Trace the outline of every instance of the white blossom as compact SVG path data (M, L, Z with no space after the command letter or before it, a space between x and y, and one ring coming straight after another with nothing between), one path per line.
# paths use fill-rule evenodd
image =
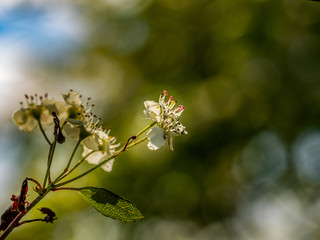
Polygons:
M157 126L153 128L148 132L147 137L149 140L148 144L148 148L152 150L156 150L163 146L166 141L171 150L173 150L173 143L172 145L173 136L176 136L186 134L185 128L180 122L180 117L183 111L185 111L185 107L181 105L175 107L177 101L174 101L172 96L166 101L166 96L168 95L167 91L163 91L160 95L158 103L154 101L145 101L144 104L145 108L144 112L147 118L149 118L157 123Z
M59 116L65 112L65 108L64 103L53 98L49 99L46 93L43 98L43 96L39 96L36 94L32 96L25 95L26 101L26 106L20 101L21 107L13 113L12 117L15 123L19 128L19 129L27 132L31 132L38 124L38 121L40 121L41 125L46 126L52 124L53 122L52 112L54 111Z
M116 148L121 145L116 143L116 138L109 136L110 130L106 132L103 128L101 123L101 119L96 117L91 111L93 105L89 105L90 97L84 102L82 102L80 94L75 91L71 90L69 92L62 94L63 98L68 106L67 111L66 109L67 115L67 122L64 127L64 130L69 137L79 140L80 139L83 146L83 151L82 155L85 156L91 153L86 159L90 164L98 164L116 152ZM113 158L106 163L101 166L106 171L111 172L114 160Z
M98 125L100 119L96 120L96 116L91 113L91 110L93 105L89 106L89 102L90 98L89 98L82 104L81 96L78 92L71 90L69 92L62 94L62 96L67 106L66 111L66 123L64 127L64 130L68 136L74 139L83 139L91 135L93 131L99 129L100 125Z
M88 163L97 165L112 155L116 152L116 148L120 146L119 142L116 145L116 138L114 137L109 136L110 130L106 132L102 130L98 130L100 131L94 131L96 132L92 135L86 138L81 142L83 146L84 152L83 150L82 156L84 157L90 153L91 153L86 159ZM110 172L112 169L114 161L114 159L110 159L110 160L101 166L105 171ZM94 151L93 153L90 152Z

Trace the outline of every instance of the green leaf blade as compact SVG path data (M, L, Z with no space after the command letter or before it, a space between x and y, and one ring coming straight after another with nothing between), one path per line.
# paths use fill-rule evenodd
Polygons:
M103 188L87 187L77 189L81 196L93 207L100 213L105 216L118 220L125 222L136 222L134 221L144 218L140 211L136 208L134 204L127 200Z

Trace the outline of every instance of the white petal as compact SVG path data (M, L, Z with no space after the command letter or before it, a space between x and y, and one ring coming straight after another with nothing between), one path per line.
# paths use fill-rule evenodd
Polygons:
M33 131L36 127L38 123L37 122L34 118L31 118L29 117L24 125L22 125L18 126L20 130L22 130L26 132L30 132Z
M106 163L101 166L103 169L104 170L107 172L111 172L113 167L114 161L114 159L109 160L107 163Z
M149 118L155 121L159 121L159 116L161 112L161 108L159 103L152 101L145 101L144 104L146 110L144 112L147 118Z
M81 103L81 99L80 94L75 91L69 91L69 92L62 94L62 96L67 104L71 105L80 106L82 102Z
M99 144L98 139L98 135L96 134L92 134L94 135L91 135L82 140L81 143L82 145L89 149L96 150L98 150Z
M62 101L58 101L54 98L50 98L52 99L44 99L43 102L43 106L48 109L50 114L53 112L55 112L57 115L61 123L62 121L62 117L64 121L66 113L67 107L68 107L66 103Z
M100 163L105 156L99 151L97 152L95 152L90 155L86 158L86 161L88 161L88 163L97 165L98 164ZM87 150L84 150L85 153ZM85 149L85 147L83 148Z
M16 125L20 126L18 125L22 125L25 124L27 120L27 116L26 112L19 109L17 110L13 113L12 118L16 124Z
M41 114L40 121L41 119L41 124L44 125L51 125L53 122L53 117L51 113L50 114L48 110L44 110Z
M145 107L146 109L151 108L153 108L159 106L160 104L152 100L148 100L144 102Z
M69 123L67 123L64 127L63 129L68 136L74 139L78 139L79 138L80 130L79 128L74 126Z
M87 148L84 146L83 145L83 149L82 156L84 157L92 151L91 149Z
M16 124L19 128L19 129L24 131L26 132L30 132L37 126L37 122L33 117L29 116L26 112L19 109L13 114L13 116L12 117Z
M104 132L106 131L99 130L97 131L96 132L96 133L100 139L105 139L103 140L109 141L109 138L108 133ZM109 130L108 132L110 132Z
M100 163L108 157L109 156L105 153L103 153L100 151L90 154L86 159L86 161L91 164L95 164L96 165ZM114 159L111 159L106 163L101 166L105 171L110 172L112 171L113 163L114 163ZM84 157L91 152L92 152L92 150L84 146L83 147L83 151L82 156Z
M148 144L147 145L150 150L157 150L164 145L165 141L163 129L158 127L154 127L148 132L147 137L149 140Z

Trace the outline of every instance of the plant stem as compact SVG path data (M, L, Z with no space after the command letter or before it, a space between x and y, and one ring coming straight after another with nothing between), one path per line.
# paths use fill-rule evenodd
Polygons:
M26 179L35 183L40 191L41 190L42 190L41 184L39 182L32 178L28 178L28 176Z
M7 228L2 234L0 237L0 240L4 240L12 231L15 227L17 227L19 222L21 218L27 214L31 209L47 195L51 190L51 186L49 186L43 194L38 196L30 205L26 207L26 213L20 212L16 217L10 224Z
M76 152L79 146L82 139L79 139L75 147L69 160L67 166L64 171L65 172L67 172L71 163Z
M67 187L63 187L61 188L56 188L52 191L65 190L75 190L77 191L82 188L77 188Z
M85 172L81 174L76 177L61 183L55 186L55 187L59 187L65 185L74 181L88 174L94 170L101 166L113 158L114 158L123 152L124 147L121 148L121 149L114 154L110 156L106 159L97 165L93 167Z
M153 122L143 129L137 134L136 135L137 138L146 131L155 125L157 122L153 121L155 122Z
M69 172L69 173L65 175L65 174L68 170L72 161L73 158L79 146L82 139L81 140L79 139L73 151L66 167L63 171L54 181L54 183L55 183L62 179L67 175L71 172Z
M136 141L133 143L127 146L127 149L129 149L135 146L136 145L141 143L145 141L146 139L147 141L147 137L145 137L141 139L137 141Z
M78 176L66 181L59 184L55 185L55 187L59 187L65 185L83 177L104 164L110 160L117 157L120 154L126 150L126 149L131 148L136 145L141 143L147 139L147 137L143 137L145 138L139 140L134 143L132 143L128 147L126 143L122 148L112 155L110 156L106 159L90 169L83 173L79 175ZM136 135L137 137L149 129L154 125L157 123L155 122L154 122L150 124Z
M50 170L53 157L56 144L56 137L55 139L51 146L50 147L48 158L47 169L46 174L44 179L43 188L47 187L46 186L47 179L49 178L49 183L51 183L51 181Z
M0 237L0 240L2 240L6 238L15 227L17 227L18 221L24 216L23 212L20 212L10 224L4 231Z
M67 172L70 165L78 147L81 141L78 141L76 146L72 153L66 168L60 176L55 179L53 183L51 182L50 171L51 166L56 144L57 138L54 139L53 143L50 142L45 133L41 125L40 120L39 123L40 129L50 146L47 169L42 188L45 191L35 199L30 205L26 207L26 213L20 212L16 217L4 231L0 237L0 240L4 240L12 231L15 227L19 226L19 221L38 203L51 191L60 190L79 190L76 188L67 188L69 187L60 188L58 187L65 185L74 181L88 174L112 159L116 157L127 149L131 148L147 140L147 136L129 145L125 144L121 149L97 165L93 167L87 171L71 179L61 183L54 186L55 183L61 180L67 176L79 166L88 156L96 151L91 152L81 159L78 162L69 172ZM153 122L134 136L138 137L149 129L157 123ZM41 221L41 219L35 219L33 220L28 220L21 223L22 224L35 221ZM26 178L34 182L41 188L40 184L36 181L31 178ZM45 189L47 183L47 179L49 179L49 186ZM129 139L129 143L130 141L133 139Z
M45 132L39 119L38 120L38 124L41 131L45 139L51 147L52 144L48 138Z
M66 181L59 184L55 185L55 187L59 187L65 185L74 181L81 178L86 175L88 174L102 165L109 161L110 159L115 158L115 156L119 155L122 151L120 149L118 152L111 156L106 159L97 165L93 167L87 171L79 175L78 176Z
M65 174L63 173L54 180L53 183L54 184L60 181L64 178L66 177L78 167L86 158L92 154L92 153L97 152L97 150L93 150L95 151L92 151L85 156L81 159L78 162L75 166L66 173Z
M133 144L130 143L134 140L135 140L142 134L148 130L156 124L156 122L153 122L150 124L142 130L137 134L129 138L127 142L123 148L122 151L124 151L128 148L130 148L137 144L146 140L146 137L145 137L142 139L138 141L134 141L136 142Z
M45 221L42 219L33 219L31 220L27 220L20 223L19 222L19 226L23 225L24 224L33 222L38 221Z

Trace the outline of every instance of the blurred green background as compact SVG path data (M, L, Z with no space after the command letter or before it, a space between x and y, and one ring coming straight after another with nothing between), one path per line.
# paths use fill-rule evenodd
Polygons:
M8 239L56 239L161 240L232 240L269 240L298 239L311 240L320 238L320 120L320 3L306 0L133 0L67 1L13 0L0 2L0 151L0 208L3 212L10 203L11 194L18 194L23 179L27 176L43 181L48 149L45 141L37 131L30 134L20 132L11 120L11 115L25 94L44 93L57 97L71 88L83 94L84 98L91 97L95 106L94 113L100 116L120 142L125 143L127 138L136 133L149 123L143 114L145 100L157 100L160 92L165 89L187 108L180 120L190 134L174 138L174 153L164 147L157 151L149 151L144 143L120 156L116 161L112 173L107 173L100 169L70 186L93 186L106 188L134 202L146 217L135 224L127 224L103 217L87 204L78 193L59 191L48 195L38 206L52 208L59 218L54 224L33 223L22 226L12 232ZM57 149L54 161L54 174L64 167L75 143L70 139ZM40 212L35 209L25 219L40 217ZM29 197L30 202L36 196L31 189ZM89 165L85 164L78 172L88 169Z

